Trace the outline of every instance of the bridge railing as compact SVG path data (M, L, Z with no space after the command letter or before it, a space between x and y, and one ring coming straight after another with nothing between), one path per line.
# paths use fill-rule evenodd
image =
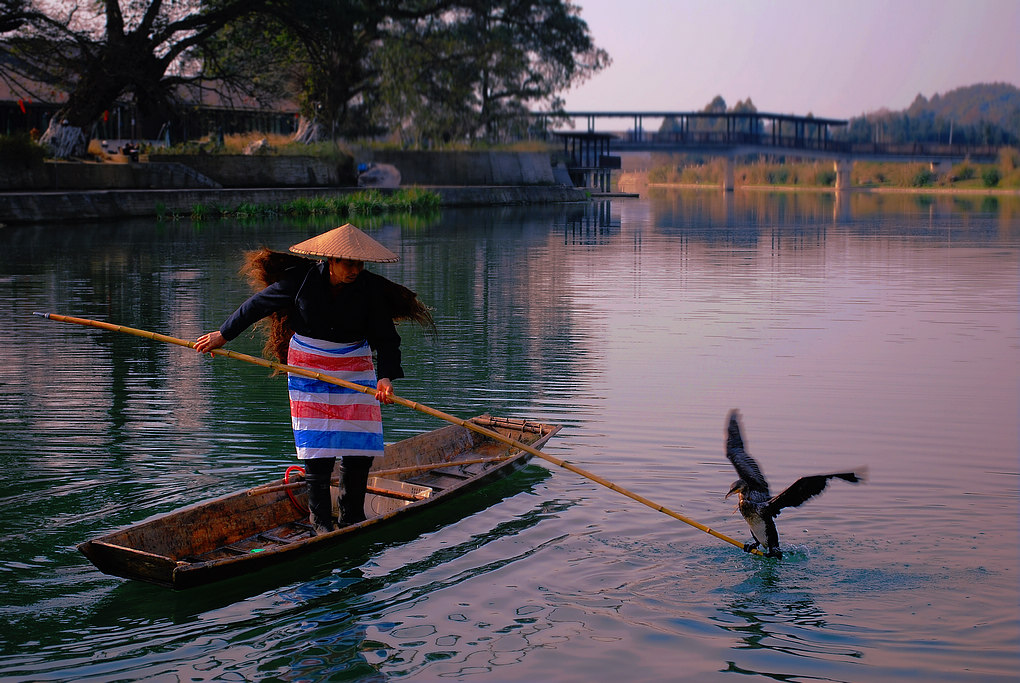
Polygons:
M653 146L730 147L745 146L768 147L787 149L801 149L819 151L846 152L849 146L847 142L824 138L773 134L767 131L759 133L736 131L673 131L645 133L638 135L629 134L619 139L618 147L625 146L628 142Z
M848 121L758 112L749 113L673 112L569 112L547 113L531 113L538 130L586 145L592 145L597 138L618 151L655 151L739 154L774 150L774 154L794 156L803 151L803 157L908 161L961 161L968 158L981 162L995 161L999 150L991 146L931 143L850 142L847 138ZM609 125L618 124L621 119L632 119L631 126L624 132L596 132L595 127L597 120ZM587 132L556 130L557 126L570 119L587 121ZM664 122L659 131L644 130L645 119ZM608 147L597 154L609 154ZM594 166L594 163L585 163L580 166Z
M717 131L629 132L613 134L612 148L617 150L662 148L678 151L716 148L720 150L739 147L752 147L773 148L777 152L801 150L815 152L823 152L854 157L898 157L962 159L969 157L976 160L988 160L997 158L998 148L994 146L982 146L918 142L914 143L864 143L822 138L781 135L774 135L769 132L759 133Z

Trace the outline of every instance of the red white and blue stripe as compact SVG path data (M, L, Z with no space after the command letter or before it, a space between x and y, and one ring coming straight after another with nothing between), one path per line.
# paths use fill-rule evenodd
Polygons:
M352 456L381 456L384 448L380 405L374 396L319 380L288 374L288 383L293 429L298 459ZM373 389L377 386L377 379L370 346L365 341L353 343L335 343L294 334L290 342L287 364L306 368Z

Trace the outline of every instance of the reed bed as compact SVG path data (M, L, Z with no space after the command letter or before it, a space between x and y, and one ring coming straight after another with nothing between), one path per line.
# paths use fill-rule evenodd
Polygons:
M231 206L219 204L194 204L188 213L171 211L164 205L157 205L157 217L161 219L175 219L188 218L198 221L220 218L239 218L243 219L285 216L301 217L322 216L344 217L351 216L368 216L398 213L411 214L437 212L440 206L440 196L433 192L414 187L400 189L392 193L384 193L377 190L368 190L345 194L302 197L282 203L243 203Z

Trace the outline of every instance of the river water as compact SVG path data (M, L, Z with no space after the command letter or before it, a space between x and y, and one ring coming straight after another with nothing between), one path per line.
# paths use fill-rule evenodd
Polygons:
M0 372L0 548L0 680L317 680L642 681L723 679L738 673L779 680L1012 680L1020 664L1018 500L1020 205L1016 197L724 193L651 190L641 198L572 206L446 210L434 218L364 222L364 228L402 257L373 269L414 289L435 309L438 339L402 325L407 378L396 383L400 395L464 417L485 412L563 424L545 450L739 540L750 537L726 492L735 475L723 452L726 414L741 409L746 443L777 491L804 474L869 467L867 484L832 483L823 495L779 517L785 560L761 559L569 472L543 463L406 527L249 577L177 593L100 574L76 550L76 543L156 514L278 477L294 461L284 381L258 368L132 337L33 318L37 309L99 319L191 339L215 327L248 292L236 269L241 251L262 244L280 249L332 226L329 221L159 222L4 228L0 267L0 314L6 335ZM384 415L387 441L441 426L434 418L391 406ZM245 335L230 347L258 354L260 340Z

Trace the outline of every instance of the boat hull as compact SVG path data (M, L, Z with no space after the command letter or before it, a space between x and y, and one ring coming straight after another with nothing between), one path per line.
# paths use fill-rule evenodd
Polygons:
M524 467L533 455L461 426L453 425L387 445L384 455L373 462L365 521L316 536L307 522L306 495L300 482L287 484L283 479L188 506L82 543L78 549L103 573L179 589L194 587L245 574L398 523L428 508L486 485ZM532 447L540 448L559 430L559 426L480 415L470 421Z

